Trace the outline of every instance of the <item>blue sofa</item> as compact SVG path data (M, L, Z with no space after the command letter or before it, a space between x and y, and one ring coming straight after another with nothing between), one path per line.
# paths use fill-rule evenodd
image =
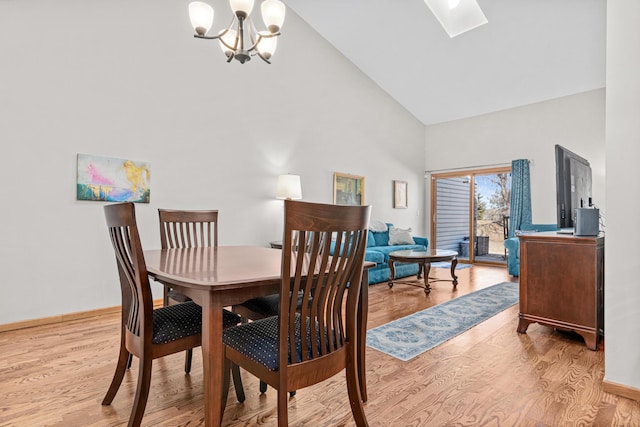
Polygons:
M504 245L508 252L507 265L509 274L516 277L519 277L520 265L520 246L518 237L513 237L505 240ZM556 224L521 224L519 231L529 231L527 232L557 231L558 229Z
M417 237L411 236L416 244L410 245L389 245L389 231L379 232L369 231L365 257L365 261L375 262L376 266L369 269L369 284L383 282L387 281L390 276L390 269L388 265L388 254L392 251L413 249L420 250L426 250L428 246L428 239L424 237ZM410 264L400 263L395 264L396 278L405 277L417 274L419 269L418 264L414 263ZM394 225L387 222L387 227L389 228Z

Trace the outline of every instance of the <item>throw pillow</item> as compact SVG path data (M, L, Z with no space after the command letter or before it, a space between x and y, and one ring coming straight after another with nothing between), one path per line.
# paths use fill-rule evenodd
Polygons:
M368 232L367 245L367 247L374 247L376 244L374 236L372 231L370 229Z
M387 224L382 221L378 220L371 220L369 225L369 229L374 232L386 232L388 229Z
M389 245L398 245L415 244L415 243L411 235L412 228L404 229L393 227L389 227Z

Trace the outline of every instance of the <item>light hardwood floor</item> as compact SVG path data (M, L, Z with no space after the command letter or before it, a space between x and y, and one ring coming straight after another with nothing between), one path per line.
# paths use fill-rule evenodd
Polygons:
M364 407L371 426L640 426L640 403L602 392L604 353L587 350L580 337L533 324L525 335L516 334L518 309L517 304L465 333L405 363L372 349L367 349L367 367L369 400ZM117 355L118 315L101 315L93 318L0 333L0 426L126 426L132 402L137 374L137 362L126 375L122 386L112 405L103 408L100 403L111 379ZM154 361L151 390L142 425L185 426L203 425L202 363L200 352L196 351L191 375L184 375L182 353ZM460 284L455 292L448 282L438 282L428 297L419 288L397 285L390 290L385 283L370 286L369 327L373 327L492 284L511 280L503 268L475 266L458 272ZM290 424L297 426L353 426L343 373L321 384L301 390L289 402ZM223 422L227 426L276 426L276 403L274 390L260 396L257 380L243 371L246 401L240 405L231 391ZM439 277L447 278L448 270L432 269Z

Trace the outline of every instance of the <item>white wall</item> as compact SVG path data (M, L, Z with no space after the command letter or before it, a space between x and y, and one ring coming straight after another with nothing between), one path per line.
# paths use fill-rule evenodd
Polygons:
M590 161L592 172L593 202L602 209L605 204L605 150L604 143L605 127L605 89L601 89L462 120L427 126L426 131L426 171L501 164L510 165L512 160L525 158L532 161L530 165L533 223L556 223L555 145L560 144ZM430 203L430 186L426 186L426 204Z
M131 1L20 0L0 2L0 47L4 58L0 73L0 137L4 162L0 174L4 202L0 222L3 226L0 254L4 287L0 305L0 324L120 304L115 263L104 223L103 203L75 201L76 153L83 153L151 161L151 203L136 205L144 247L159 247L157 212L158 207L182 209L220 208L220 244L266 244L281 237L282 203L274 199L277 175L290 172L301 175L304 200L332 203L333 171L366 176L365 202L373 205L373 217L412 227L423 235L424 127L289 10L272 66L255 58L246 65L227 64L216 42L193 39L187 13L187 0L175 2ZM409 210L392 209L392 180L396 179L409 181ZM227 2L217 1L215 30L227 24L230 13Z
M607 180L606 184L607 198L607 217L605 263L605 380L640 389L640 292L637 279L640 268L640 229L637 225L640 206L636 180L640 155L640 52L638 48L640 44L640 3L636 0L617 0L607 2L607 63L606 132Z

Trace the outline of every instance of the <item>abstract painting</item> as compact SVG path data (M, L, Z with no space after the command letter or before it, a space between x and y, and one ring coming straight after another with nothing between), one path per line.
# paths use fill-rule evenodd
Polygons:
M96 156L84 154L77 154L77 200L84 200L118 202L129 202L150 203L150 163L125 159Z

